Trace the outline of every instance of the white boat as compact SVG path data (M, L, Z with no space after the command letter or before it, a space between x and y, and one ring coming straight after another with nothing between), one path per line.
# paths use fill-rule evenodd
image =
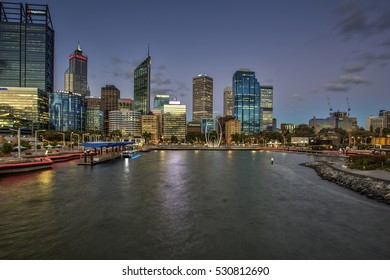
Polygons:
M121 152L121 158L136 158L140 156L140 154L139 150L125 150Z

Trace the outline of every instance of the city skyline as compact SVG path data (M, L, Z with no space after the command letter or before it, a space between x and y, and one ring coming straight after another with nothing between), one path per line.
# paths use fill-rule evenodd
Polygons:
M69 14L61 12L72 6L73 1L63 2L48 0L56 37L55 68L55 89L62 90L63 74L67 67L69 53L79 41L89 59L89 84L92 96L100 96L100 88L108 84L114 84L121 92L121 96L134 99L133 86L133 70L145 59L150 43L150 54L153 58L152 67L151 99L155 93L176 95L187 107L187 116L192 116L192 77L204 73L214 77L214 112L223 115L223 88L231 86L233 73L241 68L248 68L254 71L261 85L272 85L274 89L274 117L278 119L278 123L307 123L314 115L318 118L329 117L328 97L333 111L347 111L347 96L351 105L351 115L358 118L359 125L364 127L366 116L377 115L381 109L390 109L385 97L389 89L388 73L390 26L389 20L390 3L383 1L368 3L364 1L331 1L316 3L309 1L287 2L243 1L238 4L219 1L211 2L199 1L193 6L177 1L138 3L118 1L106 6L77 2L77 9L70 10L73 19L69 22Z

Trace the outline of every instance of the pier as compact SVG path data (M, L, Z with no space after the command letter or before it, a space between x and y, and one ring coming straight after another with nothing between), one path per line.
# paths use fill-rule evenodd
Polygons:
M118 158L120 157L122 148L127 145L133 145L135 142L86 142L82 144L85 150L81 156L78 165L90 165L90 166Z

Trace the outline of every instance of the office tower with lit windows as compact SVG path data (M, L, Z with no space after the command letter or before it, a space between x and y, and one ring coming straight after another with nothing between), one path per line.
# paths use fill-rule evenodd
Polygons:
M261 131L270 130L276 129L276 127L273 127L273 86L260 86L260 113Z
M240 121L241 125L241 132L248 134L258 134L260 131L260 85L257 80L254 72L248 69L240 69L234 73L233 78L233 113L235 118Z
M193 112L192 121L198 122L202 122L202 119L213 119L213 78L212 78L205 74L201 74L193 78Z
M175 101L177 100L176 97L170 95L164 94L156 94L154 98L154 105L153 109L156 110L163 110L163 106L169 104L170 101Z
M176 104L170 104L164 105L163 116L163 130L165 142L170 142L173 138L174 135L178 141L184 142L186 135L186 105Z
M137 111L127 110L115 110L109 112L109 133L119 130L123 137L132 136L141 136L141 112Z
M233 94L232 87L225 87L224 90L224 103L223 101L224 109L224 116L233 116Z
M102 101L100 97L92 97L90 96L85 98L86 102L87 117L86 124L86 131L89 132L98 133L102 133L103 131L104 112L102 106Z
M133 110L133 103L132 99L126 98L120 98L118 101L118 110Z
M105 85L107 86L101 88L101 94L102 106L104 109L104 122L103 131L105 135L108 135L109 131L109 112L112 111L117 111L119 107L118 102L120 98L120 90L114 85Z
M150 109L150 92L151 70L151 58L148 51L148 56L134 71L134 106L136 111L140 111L143 115L149 113Z
M53 92L54 86L54 31L49 9L47 5L14 3L6 2L0 2L0 87L18 87L37 88L48 93Z
M64 87L65 91L69 91L74 93L78 93L84 96L90 96L90 92L89 90L87 77L88 71L88 58L82 51L79 42L77 48L69 57L69 67L66 71L64 75Z
M66 131L68 132L73 131L84 132L86 124L86 106L85 97L77 93L73 93L65 91L58 91L50 93L49 104L49 128L53 130Z

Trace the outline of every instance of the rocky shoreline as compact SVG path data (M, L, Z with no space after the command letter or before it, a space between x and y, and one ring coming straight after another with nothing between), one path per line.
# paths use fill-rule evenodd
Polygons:
M385 180L376 179L346 172L340 170L333 167L330 163L321 161L311 162L304 163L301 165L308 167L313 168L317 173L322 178L334 183L352 190L368 197L384 203L390 204L390 182Z

